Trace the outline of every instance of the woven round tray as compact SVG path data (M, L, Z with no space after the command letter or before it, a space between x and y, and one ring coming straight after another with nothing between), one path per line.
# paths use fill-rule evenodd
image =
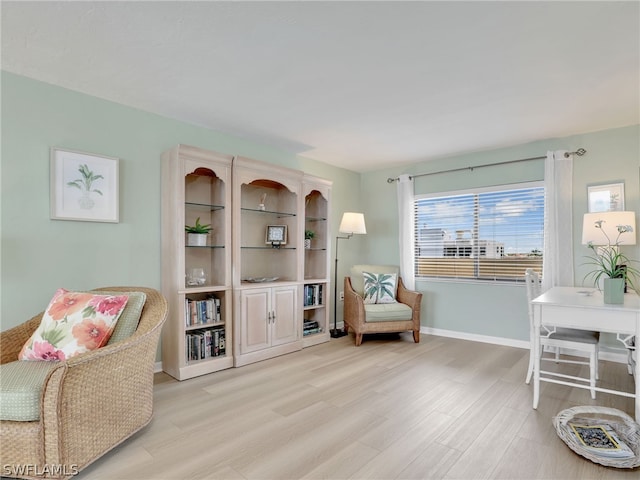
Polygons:
M605 466L621 468L635 468L640 466L640 426L627 414L619 410L607 407L585 406L578 406L561 411L553 420L553 424L560 438L576 453L594 462ZM615 432L634 452L635 456L628 458L615 458L600 456L585 448L572 432L569 422L580 424L609 425Z

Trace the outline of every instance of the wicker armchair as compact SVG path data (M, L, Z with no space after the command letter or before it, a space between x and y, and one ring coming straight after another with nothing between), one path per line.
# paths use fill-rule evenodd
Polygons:
M344 328L347 333L352 329L355 334L355 345L360 347L364 334L372 333L386 333L407 331L412 330L415 343L419 343L420 337L420 312L423 293L407 290L400 276L398 278L397 293L396 298L399 304L381 305L370 305L364 304L362 293L361 279L363 271L370 271L374 273L391 273L400 271L397 267L391 266L363 265L357 265L351 268L351 275L344 278ZM398 308L404 309L404 312L397 312Z
M23 478L67 478L79 471L147 425L152 418L154 365L161 329L167 314L167 301L157 290L139 287L107 287L95 291L141 291L147 295L136 332L131 337L58 363L51 371L45 381L40 402L40 419L36 421L0 421L0 463L3 469L1 475L8 475ZM15 361L23 345L40 323L42 312L26 322L0 334L0 364Z

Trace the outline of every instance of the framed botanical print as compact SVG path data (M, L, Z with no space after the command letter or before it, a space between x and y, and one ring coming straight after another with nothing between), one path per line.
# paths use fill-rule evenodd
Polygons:
M63 220L106 222L118 223L119 219L119 159L110 157L63 149L53 147L51 151L50 166L50 219Z

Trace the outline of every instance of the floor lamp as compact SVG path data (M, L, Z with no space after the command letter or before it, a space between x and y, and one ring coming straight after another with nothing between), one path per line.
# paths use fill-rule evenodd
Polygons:
M334 277L334 327L330 332L331 338L338 338L346 335L344 329L338 331L337 324L337 287L338 253L338 243L339 239L350 239L355 234L366 234L366 229L364 217L363 213L345 212L343 215L339 228L339 233L346 233L348 236L336 236L335 260Z

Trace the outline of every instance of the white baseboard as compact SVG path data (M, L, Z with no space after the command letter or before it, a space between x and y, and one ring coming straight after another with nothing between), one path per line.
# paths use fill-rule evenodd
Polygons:
M472 341L526 349L530 350L530 342L526 341L468 333L421 326L420 332L425 334ZM618 349L613 347L600 346L599 359L627 364L627 351L622 348ZM575 356L585 356L584 353L570 350L562 350L567 354Z
M162 362L160 361L156 362L155 361L154 368L154 373L159 373L163 371L162 364Z

